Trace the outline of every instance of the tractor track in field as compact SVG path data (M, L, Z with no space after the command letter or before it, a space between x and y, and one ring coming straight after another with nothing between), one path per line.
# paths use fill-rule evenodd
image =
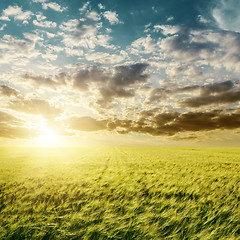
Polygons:
M101 180L104 175L108 169L109 168L109 164L111 157L109 156L106 161L104 167L100 173L99 178L98 176L97 180Z

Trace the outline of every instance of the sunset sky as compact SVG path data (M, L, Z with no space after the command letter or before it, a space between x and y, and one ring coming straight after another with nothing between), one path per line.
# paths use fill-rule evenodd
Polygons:
M9 145L60 144L68 146L90 146L95 145L128 146L239 146L240 138L240 16L240 0L128 0L89 1L69 0L0 0L0 145Z

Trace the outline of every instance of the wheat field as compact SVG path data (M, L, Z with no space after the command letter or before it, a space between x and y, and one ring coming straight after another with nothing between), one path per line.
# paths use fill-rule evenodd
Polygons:
M240 148L234 148L72 148L41 148L0 148L0 239L144 239L213 239L240 239Z

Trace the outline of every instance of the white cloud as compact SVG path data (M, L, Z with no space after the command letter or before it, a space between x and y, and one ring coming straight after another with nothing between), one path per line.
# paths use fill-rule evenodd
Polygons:
M115 46L111 44L109 44L109 42L111 39L112 38L108 35L97 35L95 43L97 44L95 45L99 45L108 49L114 49L112 50L116 49L116 46Z
M35 34L31 33L23 33L24 38L35 43L42 40L44 39L39 36Z
M158 13L158 11L155 6L152 6L152 11L153 9L154 13Z
M100 3L99 5L98 3L98 6L100 10L105 9L105 6Z
M55 2L51 2L47 3L43 2L42 7L43 5L43 9L47 9L50 8L55 11L62 12L68 9L65 7L60 6L59 4Z
M72 31L76 30L76 28L79 22L77 19L71 19L68 21L63 23L58 27L64 31Z
M31 0L36 3L41 3L46 2L46 0Z
M94 21L99 21L101 19L99 15L96 11L90 11L92 12L88 12L85 16L87 16L85 17Z
M109 11L105 11L103 15L110 23L111 25L116 24L122 23L118 18L118 14L115 12Z
M21 7L17 6L9 6L7 9L3 10L2 17L1 15L0 20L10 21L10 18L8 17L13 17L14 19L15 20L19 20L24 22L22 23L28 23L28 21L31 17L34 14L30 11L23 11Z
M45 17L41 12L40 14L36 14L36 17L38 21L41 21L46 19L46 15Z
M0 29L0 31L4 30L4 28L8 25L5 24L4 23Z
M15 38L9 35L5 35L1 38L0 43L0 50L3 54L4 56L5 57L1 59L1 62L4 61L9 64L10 67L13 68L17 66L24 66L26 65L35 58L40 55L39 51L35 49L35 45L38 38L38 36L34 34L29 33L25 33L23 34L25 39L21 39ZM23 69L16 69L18 71Z
M39 27L48 28L54 28L58 25L54 22L50 21L41 21L33 20L33 24Z
M197 21L198 20L200 22L205 24L211 22L209 20L205 19L202 15L198 15Z
M57 59L58 55L54 54L52 50L48 49L47 49L45 53L46 54L41 54L42 58L54 61Z
M84 12L88 7L90 3L89 1L85 3L82 8L79 8L80 13Z
M167 18L167 21L171 21L175 19L173 18L175 17L171 16Z
M107 42L111 38L104 35L99 36L98 34L98 30L102 27L102 23L97 21L100 19L98 14L94 11L90 12L88 11L85 16L87 17L83 18L79 19L81 20L76 19L72 19L67 22L64 22L60 27L63 31L67 31L71 33L69 34L65 34L67 33L62 34L63 38L63 43L68 47L81 46L81 47L93 49L97 45L99 45L110 48L110 46Z
M96 63L105 64L116 64L121 62L126 59L127 55L127 53L123 51L121 51L119 55L117 54L111 54L104 52L97 52L90 54L86 55L86 59L89 61L92 61Z
M108 28L104 29L107 31L105 32L111 33L112 31L112 29Z
M6 49L18 51L26 53L30 52L34 47L34 43L32 41L28 41L23 39L17 39L9 35L4 35L1 40L0 44L0 48L2 49Z
M240 32L240 17L239 13L240 7L240 1L238 0L219 0L219 3L215 9L214 7L212 14L219 27L225 30Z
M48 32L44 32L46 33L48 38L53 38L57 35L56 34Z
M92 28L91 30L90 28L87 34L88 35L82 36L64 35L63 43L68 47L74 48L73 47L81 46L82 48L86 48L93 49L97 46L101 46L106 48L109 49L115 49L117 48L113 45L109 44L109 41L112 39L107 35L99 35L97 34L97 30L96 28Z
M150 29L151 23L145 25L145 30L144 31L145 33L150 32Z
M84 53L83 50L69 48L65 48L65 51L68 56L83 56Z
M154 43L150 35L146 36L148 37L143 37L136 40L131 44L131 48L129 48L129 49L132 54L136 54L136 55L140 54L144 54L151 53L153 52L155 48Z
M154 28L154 32L156 32L163 31L161 32L165 35L173 35L177 33L180 29L178 26L166 25L155 25Z

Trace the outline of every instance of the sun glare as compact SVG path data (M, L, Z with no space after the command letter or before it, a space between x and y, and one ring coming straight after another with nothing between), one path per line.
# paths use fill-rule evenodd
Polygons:
M43 133L37 138L38 145L46 147L55 147L59 146L61 142L60 140L60 136L55 133L52 129L47 129L49 128L45 129Z

